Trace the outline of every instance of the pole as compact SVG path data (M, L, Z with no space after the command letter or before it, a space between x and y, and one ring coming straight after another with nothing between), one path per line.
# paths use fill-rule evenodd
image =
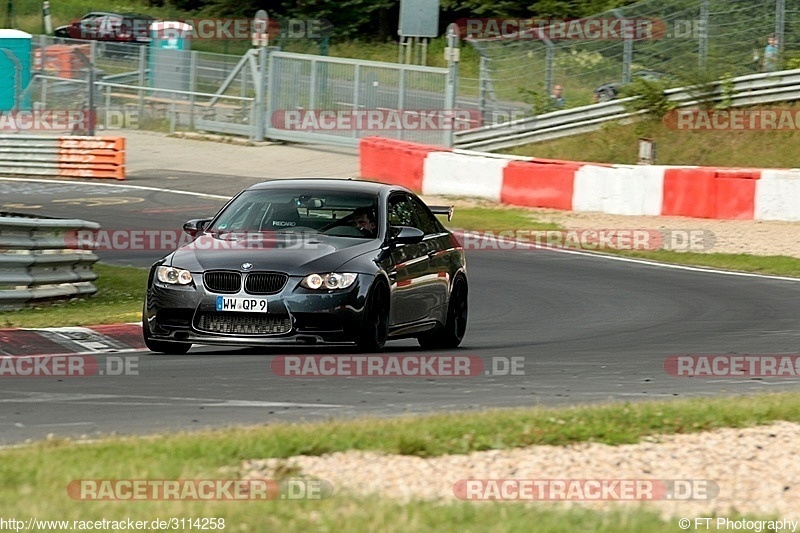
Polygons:
M447 46L450 51L448 59L448 70L446 83L445 104L445 112L449 112L453 120L450 128L445 128L444 132L445 136L444 141L446 147L452 147L454 143L455 117L455 112L457 97L458 67L458 51L459 41L458 28L455 23L450 23L447 29Z
M779 58L782 56L781 51L784 44L785 20L785 0L776 0L776 19L775 34L778 44L778 50Z
M7 7L5 25L6 28L14 28L15 17L14 10L14 5L13 0L8 0Z
M95 134L95 93L95 86L96 72L94 62L91 60L89 68L89 79L88 86L89 90L88 97L89 122L88 135L93 137Z
M701 0L700 23L698 59L701 72L705 73L707 65L708 45L708 33L709 9L708 0Z
M43 26L45 34L50 35L53 33L52 23L50 11L50 2L47 0L43 1Z

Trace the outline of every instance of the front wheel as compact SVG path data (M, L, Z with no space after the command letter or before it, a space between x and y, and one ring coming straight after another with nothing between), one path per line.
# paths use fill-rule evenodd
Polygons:
M466 330L468 314L468 285L465 277L459 276L455 280L449 301L446 323L444 327L436 328L419 336L418 341L422 349L450 349L458 347L462 341Z
M363 313L362 325L357 342L357 347L360 352L378 352L382 350L386 342L388 336L389 316L389 297L388 290L384 283L379 282L375 284L368 294L368 299Z

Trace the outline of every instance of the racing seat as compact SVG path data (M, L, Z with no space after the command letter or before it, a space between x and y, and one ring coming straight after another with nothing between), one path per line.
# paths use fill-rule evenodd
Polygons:
M272 214L269 220L262 229L265 230L277 231L301 225L301 220L296 207L292 204L286 204L284 205L276 205Z

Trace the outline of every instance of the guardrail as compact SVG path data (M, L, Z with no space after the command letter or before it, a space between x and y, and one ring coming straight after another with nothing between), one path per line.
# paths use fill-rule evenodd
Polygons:
M14 310L41 303L90 296L98 291L93 282L98 277L91 267L100 258L92 252L72 247L77 240L70 237L75 232L82 230L96 230L100 228L99 223L73 219L38 218L27 215L0 213L0 310Z
M119 180L125 180L125 139L121 137L65 136L0 135L0 174L95 178L111 178Z
M618 120L632 120L643 112L631 113L624 106L638 97L630 97L613 101L558 111L499 124L455 133L455 147L491 151L598 130L605 123ZM800 69L749 75L731 79L732 85L731 94L724 94L722 80L711 84L709 92L701 95L703 87L689 87L669 89L664 94L679 107L696 106L706 101L717 102L729 99L732 107L746 106L796 100L800 100Z

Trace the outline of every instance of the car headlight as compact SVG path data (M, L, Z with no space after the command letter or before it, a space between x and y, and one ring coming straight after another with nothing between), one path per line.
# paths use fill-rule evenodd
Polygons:
M157 279L163 283L175 285L187 285L193 282L192 274L188 270L167 266L159 266L157 269Z
M329 273L327 274L312 274L307 276L302 280L301 285L306 288L315 290L320 289L343 289L349 287L355 282L357 275L353 273Z

